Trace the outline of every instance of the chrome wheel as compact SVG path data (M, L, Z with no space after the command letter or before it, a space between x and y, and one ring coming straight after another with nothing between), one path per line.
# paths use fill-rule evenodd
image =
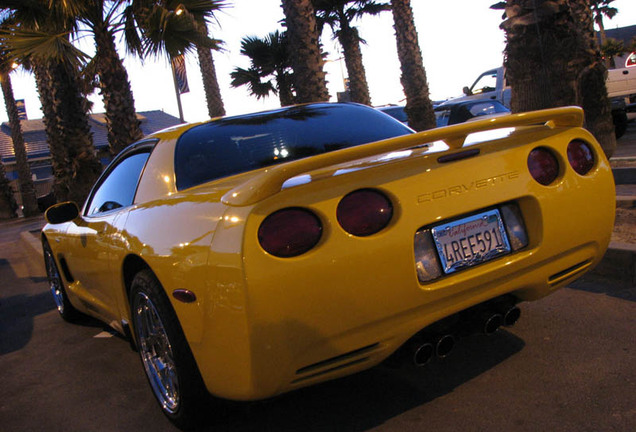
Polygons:
M175 413L179 408L180 400L179 383L172 348L165 328L157 309L151 299L144 292L137 292L134 301L134 318L139 350L144 367L154 393L164 410L170 413Z
M57 307L58 312L63 315L64 313L64 292L62 286L61 279L53 256L50 250L44 250L45 260L45 265L50 289Z

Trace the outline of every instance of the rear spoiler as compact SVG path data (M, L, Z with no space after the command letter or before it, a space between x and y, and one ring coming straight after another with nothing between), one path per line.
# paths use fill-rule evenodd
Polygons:
M544 125L550 128L582 127L584 119L583 109L576 107L564 107L509 115L434 129L335 151L274 166L226 193L221 199L224 204L237 207L252 205L279 192L285 181L304 173L330 166L385 153L407 149L420 145L437 141L443 141L452 149L459 149L463 146L467 136L473 133L504 128L537 125Z

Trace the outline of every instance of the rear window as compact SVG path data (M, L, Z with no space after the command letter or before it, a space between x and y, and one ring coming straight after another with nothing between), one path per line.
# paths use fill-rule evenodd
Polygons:
M177 144L175 154L175 171L177 188L181 190L216 179L276 164L411 133L410 129L370 107L351 104L317 104L286 108L274 111L222 119L194 127L183 134Z

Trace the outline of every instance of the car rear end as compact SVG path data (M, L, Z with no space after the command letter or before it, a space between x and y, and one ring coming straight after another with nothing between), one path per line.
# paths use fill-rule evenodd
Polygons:
M581 114L575 110L554 110L535 119L520 115L432 131L387 141L389 145L377 144L380 153L343 156L327 155L322 162L298 162L295 168L272 170L270 179L285 171L272 187L268 179L227 193L226 220L245 220L242 256L245 336L249 339L241 365L250 371L242 389L234 388L232 397L240 399L262 398L369 368L384 360L426 328L486 302L502 300L510 307L521 301L538 299L569 283L598 263L607 247L613 225L615 196L610 167L597 142L588 132L571 124L580 124Z

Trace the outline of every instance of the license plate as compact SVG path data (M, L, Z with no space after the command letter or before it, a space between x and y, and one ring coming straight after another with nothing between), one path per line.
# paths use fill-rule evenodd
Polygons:
M499 210L495 209L433 227L431 231L442 265L445 274L450 274L460 269L473 266L510 252L510 246Z

